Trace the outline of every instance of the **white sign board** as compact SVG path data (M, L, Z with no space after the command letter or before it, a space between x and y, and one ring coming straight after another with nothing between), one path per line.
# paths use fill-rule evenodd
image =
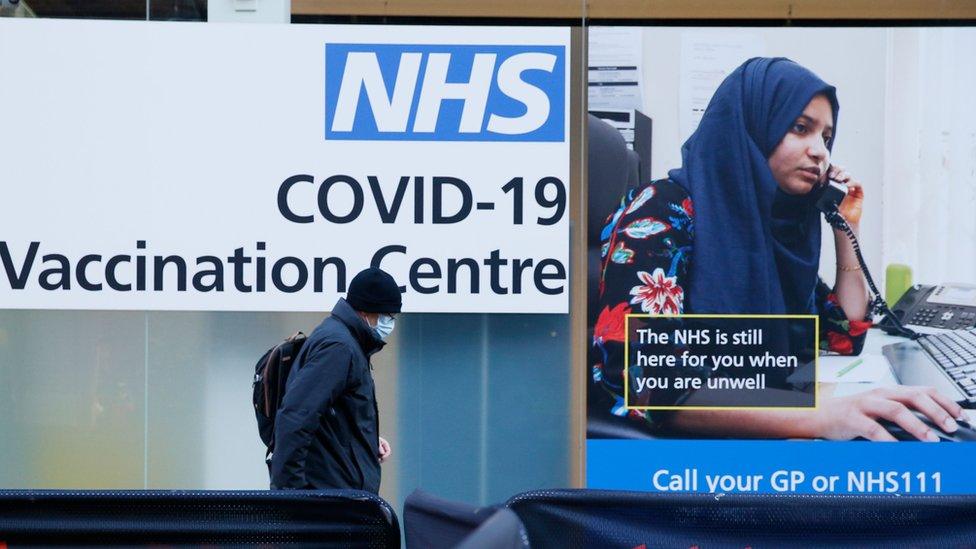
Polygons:
M0 50L7 53L0 76L0 156L0 308L69 309L319 311L330 307L358 271L374 264L391 273L404 287L405 312L509 312L564 313L568 311L569 30L556 28L492 28L190 24L0 19Z

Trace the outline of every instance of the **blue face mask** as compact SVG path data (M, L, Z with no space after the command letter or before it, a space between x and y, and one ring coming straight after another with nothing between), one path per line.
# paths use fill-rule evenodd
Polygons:
M377 321L377 325L373 328L379 338L385 341L388 336L392 333L395 325L395 320L392 316L384 314L379 314Z

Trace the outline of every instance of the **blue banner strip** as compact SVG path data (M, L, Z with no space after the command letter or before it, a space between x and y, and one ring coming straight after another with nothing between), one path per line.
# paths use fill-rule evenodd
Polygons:
M888 443L809 441L683 440L643 440L589 439L587 443L587 488L663 492L835 494L976 494L976 444L907 442Z

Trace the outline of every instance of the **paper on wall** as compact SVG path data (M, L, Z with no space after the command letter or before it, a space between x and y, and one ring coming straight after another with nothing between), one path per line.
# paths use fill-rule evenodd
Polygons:
M712 96L725 77L748 58L765 55L765 43L761 36L755 34L701 33L683 33L681 48L679 102L679 120L682 143L694 132Z
M589 110L609 109L634 109L643 111L642 54L642 36L640 28L631 28L591 27L589 31L588 76L588 90Z

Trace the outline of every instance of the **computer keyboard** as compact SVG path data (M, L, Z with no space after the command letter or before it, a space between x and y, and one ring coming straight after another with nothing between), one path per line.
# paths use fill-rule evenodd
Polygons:
M963 330L957 330L923 336L918 339L918 343L970 398L976 396L976 328L968 328Z

